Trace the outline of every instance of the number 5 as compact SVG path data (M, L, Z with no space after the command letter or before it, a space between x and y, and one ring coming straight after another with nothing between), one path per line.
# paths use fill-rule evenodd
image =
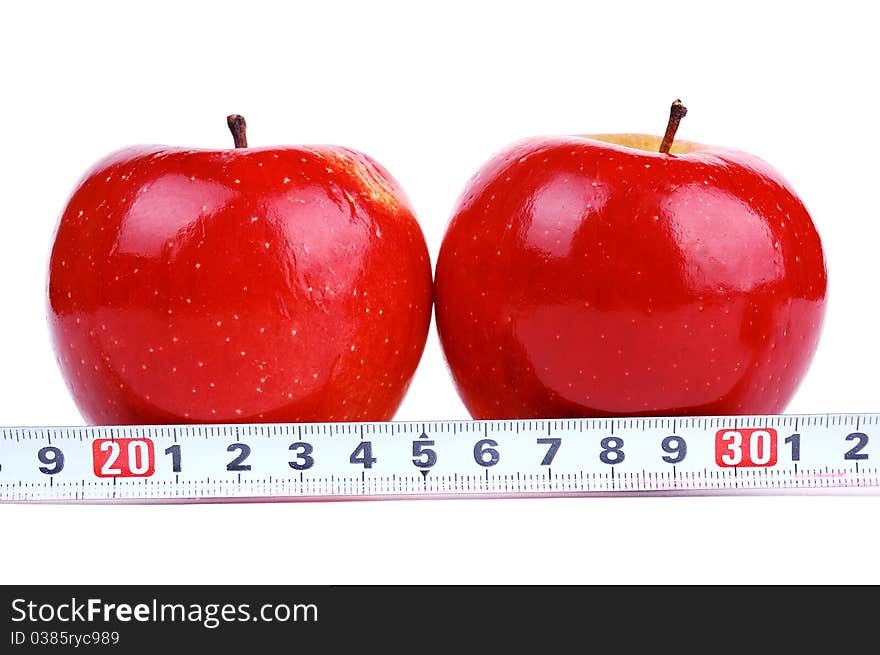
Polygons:
M422 469L428 469L434 466L437 460L437 452L429 446L434 446L435 440L417 440L412 442L412 453L413 457L412 461L415 466Z

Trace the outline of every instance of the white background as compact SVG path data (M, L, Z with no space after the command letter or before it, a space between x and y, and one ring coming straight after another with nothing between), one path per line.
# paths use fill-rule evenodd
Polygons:
M877 283L880 224L877 183L880 142L877 72L880 52L870 3L671 2L409 3L155 2L146 3L18 3L4 8L0 37L2 235L0 239L0 425L82 424L53 359L44 312L46 265L55 222L78 177L103 154L134 142L229 148L225 115L236 111L248 117L250 144L339 143L365 151L387 166L408 192L422 224L434 262L454 200L475 168L506 143L527 135L621 131L661 133L670 101L680 96L690 110L679 135L686 139L740 148L758 154L786 174L810 209L825 245L830 278L828 314L817 357L788 412L880 411ZM144 507L0 506L0 583L99 582L151 583L784 582L880 582L879 496L825 496L499 500ZM433 327L425 354L397 419L468 418L450 382Z

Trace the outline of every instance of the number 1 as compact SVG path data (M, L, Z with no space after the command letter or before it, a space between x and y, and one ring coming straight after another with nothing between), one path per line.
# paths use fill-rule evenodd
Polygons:
M172 470L175 474L181 472L181 449L179 444L175 444L165 449L164 454L172 456Z
M800 443L801 435L798 433L794 433L785 439L783 443L791 445L791 458L793 462L800 461Z

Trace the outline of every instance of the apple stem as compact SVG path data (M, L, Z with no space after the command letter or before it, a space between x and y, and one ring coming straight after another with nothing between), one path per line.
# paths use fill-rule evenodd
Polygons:
M665 133L659 148L659 153L668 154L672 146L677 131L682 118L687 114L687 109L682 103L680 99L676 99L672 104L670 108L670 114Z
M235 148L245 148L248 146L246 134L246 122L243 116L236 114L227 115L227 124L233 136Z

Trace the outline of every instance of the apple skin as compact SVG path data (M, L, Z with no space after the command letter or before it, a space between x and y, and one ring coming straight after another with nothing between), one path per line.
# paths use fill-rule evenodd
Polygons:
M656 152L661 139L646 134L531 138L518 142L495 156L470 180L459 200L441 246L435 273L435 315L444 355L461 398L472 416L479 419L661 415L721 415L779 413L787 405L807 370L819 338L825 309L827 281L823 248L810 215L787 181L763 160L742 152L676 140L671 155Z
M201 150L148 146L124 149L99 162L76 187L59 222L53 241L48 278L48 314L51 336L62 374L83 417L91 424L390 420L401 403L425 346L432 308L432 274L427 246L406 195L389 173L366 155L344 147L316 146Z

